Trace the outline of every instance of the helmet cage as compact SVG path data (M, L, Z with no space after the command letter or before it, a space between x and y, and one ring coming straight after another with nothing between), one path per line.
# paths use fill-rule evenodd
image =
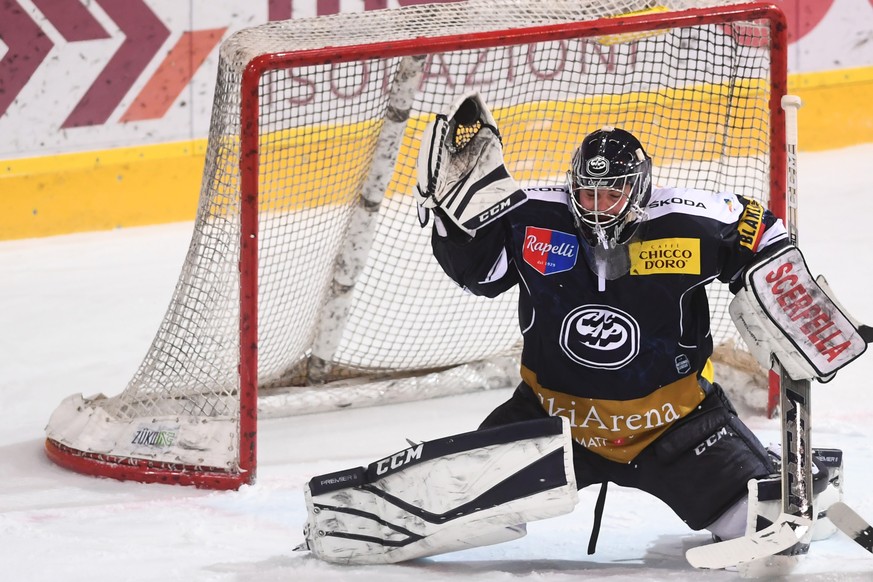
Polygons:
M577 228L591 244L604 244L608 241L614 244L620 242L622 231L627 224L636 220L644 214L643 205L649 191L649 173L645 169L633 173L599 178L585 175L578 172L574 169L566 172L570 195L570 206ZM593 191L594 209L587 209L580 204L580 195L585 191Z
M612 246L626 242L636 229L626 232L625 227L644 218L644 209L650 196L652 163L639 142L633 135L623 130L612 127L605 127L588 135L574 153L567 176L569 191L569 205L577 230L588 243L594 245ZM583 207L580 195L584 193L588 208ZM616 196L619 191L624 196Z

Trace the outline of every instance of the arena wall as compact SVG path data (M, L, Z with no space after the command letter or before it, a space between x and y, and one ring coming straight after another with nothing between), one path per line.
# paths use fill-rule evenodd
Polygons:
M220 42L237 30L265 22L345 11L359 11L423 3L419 0L316 0L309 2L286 0L96 0L92 2L33 0L11 0L0 5L0 209L0 240L25 238L190 220L194 217L199 192ZM800 124L801 150L833 149L873 141L873 112L867 103L873 89L873 0L786 0L779 3L787 13L790 27L789 90L805 100Z

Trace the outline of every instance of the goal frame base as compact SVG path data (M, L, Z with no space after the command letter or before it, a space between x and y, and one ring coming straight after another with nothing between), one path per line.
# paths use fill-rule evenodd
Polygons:
M241 485L249 483L249 477L243 472L236 473L208 467L194 467L174 465L146 460L90 453L73 449L47 437L45 444L45 453L52 462L66 469L85 475L109 478L121 481L133 481L143 483L157 483L173 485L193 486L197 488L216 490L237 490Z

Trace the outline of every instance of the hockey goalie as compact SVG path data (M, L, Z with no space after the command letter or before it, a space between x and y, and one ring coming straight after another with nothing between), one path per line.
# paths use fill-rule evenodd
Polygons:
M812 278L799 250L790 244L784 223L756 201L734 193L652 185L652 160L636 136L617 127L604 127L584 136L568 163L566 183L519 187L504 164L500 132L486 104L475 94L464 97L430 124L421 142L415 193L423 226L433 217L432 251L448 277L467 292L491 298L518 286L518 318L524 341L521 362L521 384L470 433L418 444L364 467L316 477L306 486L306 546L321 560L352 564L394 562L508 540L524 535L524 523L573 511L577 488L600 486L590 553L609 482L643 491L663 501L693 530L707 529L719 540L738 538L765 526L780 510L778 452L767 450L740 418L713 373L707 284L717 279L737 294L730 312L753 353L767 368L775 355L794 379L827 379L864 352L870 333L844 313L825 284ZM814 495L818 513L840 498L841 454L832 449L815 455ZM821 519L814 537L824 537L833 530Z

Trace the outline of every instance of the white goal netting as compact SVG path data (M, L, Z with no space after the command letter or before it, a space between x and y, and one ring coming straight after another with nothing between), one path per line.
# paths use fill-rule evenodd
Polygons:
M584 135L602 125L618 125L638 135L655 161L655 182L735 192L768 202L771 190L771 98L774 88L770 9L723 10L677 20L685 8L727 4L713 1L595 1L477 0L273 23L239 32L222 45L204 178L192 242L167 314L142 365L121 394L108 398L72 397L57 410L48 427L50 455L60 462L92 473L116 463L128 467L121 478L141 478L142 467L174 474L197 470L254 474L253 370L261 397L261 414L278 415L514 384L519 341L514 292L492 300L465 295L441 271L430 253L429 230L418 227L412 195L418 140L426 123L463 93L478 91L491 108L502 132L507 166L521 183L561 182L573 150ZM723 288L710 293L716 344L734 339Z

